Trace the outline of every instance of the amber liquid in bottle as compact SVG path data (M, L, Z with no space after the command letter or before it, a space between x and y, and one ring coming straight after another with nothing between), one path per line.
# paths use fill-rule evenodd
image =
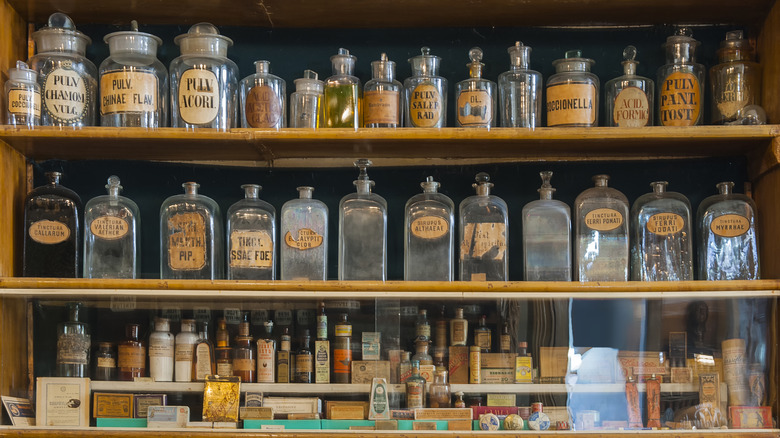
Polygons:
M229 333L227 329L226 321L223 317L218 320L218 327L216 333L216 346L215 350L216 354L216 373L220 376L233 376L233 350L229 344Z
M333 356L332 379L333 383L351 383L352 346L351 338L352 332L352 325L348 321L347 314L341 314L341 320L335 326L335 336L333 346Z
M253 345L253 339L249 332L249 324L248 313L244 313L244 321L239 324L239 335L235 338L236 346L233 352L233 375L240 377L242 383L254 383L256 379L255 375L256 371L256 366L255 349Z
M139 340L139 334L140 326L137 324L127 324L125 328L127 338L118 345L118 379L121 381L133 381L135 377L146 377L146 347L143 342Z
M214 350L213 345L208 337L208 323L202 322L199 328L199 335L194 347L193 368L192 377L194 381L206 381L206 376L215 374Z
M313 383L313 370L314 366L313 355L310 347L311 341L310 331L306 329L301 340L301 347L295 357L295 370L294 379L295 383Z

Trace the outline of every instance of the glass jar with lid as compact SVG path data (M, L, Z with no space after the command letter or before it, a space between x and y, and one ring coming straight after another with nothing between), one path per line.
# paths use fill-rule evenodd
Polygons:
M16 67L8 69L8 79L4 86L4 94L6 112L5 123L9 125L18 126L25 126L29 128L40 125L41 109L41 88L37 81L38 77L37 72L29 68L24 61L16 61Z
M322 124L321 121L323 115L322 104L324 97L324 85L323 81L319 80L316 72L306 69L303 74L303 77L294 80L296 91L291 94L290 99L289 127L294 128L305 128L316 129Z
M721 42L720 47L717 52L720 63L710 68L709 72L711 87L711 116L713 124L721 124L738 120L740 111L747 106L760 104L761 100L762 71L759 63L755 62L755 55L749 40L745 39L741 30L727 32L725 40Z
M599 80L597 76L590 71L595 61L588 58L583 58L581 50L570 50L565 53L564 58L553 61L556 73L547 79L547 95L546 100L547 126L570 127L590 127L598 125L598 110Z
M438 75L441 58L430 54L431 50L427 47L422 47L420 55L408 59L411 65L412 75L404 81L405 99L405 106L404 110L406 127L442 128L446 126L447 86L447 79Z
M705 80L705 67L695 61L695 50L700 43L692 37L692 34L688 28L679 28L674 35L668 37L664 46L666 53L666 64L658 68L658 123L662 126L687 126L700 125L703 120L703 103Z
M393 128L402 126L402 95L403 85L395 79L395 62L389 60L386 54L382 52L380 59L372 62L372 79L365 84L364 91L363 109L364 125L369 128L377 128L386 127Z

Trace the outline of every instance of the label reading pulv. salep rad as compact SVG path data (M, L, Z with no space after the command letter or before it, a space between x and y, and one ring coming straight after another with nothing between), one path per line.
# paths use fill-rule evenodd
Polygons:
M411 93L409 103L410 119L414 127L436 127L441 120L443 103L440 92L433 84L427 83L423 83L414 88Z
M157 78L153 73L136 71L114 71L105 73L101 76L100 89L101 114L156 112L158 108L157 95Z
M547 126L588 126L595 125L597 118L596 95L596 87L591 83L563 83L552 85L547 87Z
M205 220L199 213L178 213L169 218L167 224L169 232L168 263L171 269L178 270L198 270L203 268L206 263L206 243Z
M215 74L208 70L192 68L183 73L180 80L178 94L179 112L183 121L189 124L198 125L211 123L217 116L220 105L219 83Z
M64 63L63 66L55 69L47 75L42 88L44 110L55 123L71 124L80 122L85 116L88 108L92 104L86 77L83 76Z
M700 85L696 76L692 73L676 72L666 77L660 85L660 96L659 117L661 125L666 126L694 126L699 118L701 108L701 100Z

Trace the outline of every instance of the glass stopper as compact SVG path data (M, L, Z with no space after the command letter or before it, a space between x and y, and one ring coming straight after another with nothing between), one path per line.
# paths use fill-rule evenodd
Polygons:
M131 31L136 32L138 31L138 24L136 20L131 20L130 27L131 27Z
M431 50L429 47L425 47L425 46L421 48L421 54L424 56L426 56L430 55Z
M629 61L634 61L636 57L637 51L636 47L632 45L629 45L624 49L623 54L624 60Z
M199 187L200 186L198 183L194 182L186 182L181 185L184 189L186 194L191 195L196 195Z
M111 175L107 180L107 183L105 187L110 195L115 196L121 191L123 187L121 186L119 177L115 175Z
M368 181L369 179L367 175L367 170L372 164L371 160L365 159L359 159L354 162L354 166L359 168L359 173L358 180L364 181Z
M605 187L608 185L609 175L604 174L600 174L592 177L592 179L597 187Z
M61 12L57 12L50 15L48 22L48 26L51 28L60 28L72 30L76 29L75 25L72 20L69 16Z
M574 49L576 50L569 50L565 52L565 54L564 58L567 59L577 58L581 58L583 52L579 49Z
M483 56L483 52L479 47L475 47L469 50L469 58L470 58L472 62L477 62L477 63L481 61Z
M435 181L434 180L433 176L428 176L425 181L420 184L424 191L428 193L432 193L437 191L440 185L440 183Z
M316 80L318 79L318 75L315 71L308 69L306 70L304 70L303 77L303 78L308 79L312 79Z

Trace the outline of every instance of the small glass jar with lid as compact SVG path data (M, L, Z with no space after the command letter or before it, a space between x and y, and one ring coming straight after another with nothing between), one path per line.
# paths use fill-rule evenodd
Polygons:
M360 80L354 74L357 58L349 53L348 49L340 48L337 54L330 57L333 75L327 78L324 85L324 126L328 128L358 128L362 126L361 104L362 92Z
M458 126L467 127L487 127L496 126L496 101L497 97L496 84L492 81L482 78L482 70L485 65L481 62L484 52L478 47L474 47L468 52L471 62L467 64L470 78L456 84L456 121Z
M565 53L564 58L553 61L556 73L548 78L547 83L546 109L547 113L547 127L592 127L598 125L598 104L600 83L598 77L590 71L595 61L588 58L583 58L581 50L570 50Z
M303 77L294 80L296 91L291 94L290 99L289 127L294 128L304 128L317 129L321 124L321 120L323 115L322 104L324 97L324 85L323 81L318 80L318 73L308 69L303 72Z
M762 72L760 64L755 61L755 55L748 39L744 39L742 30L727 32L725 40L721 42L720 47L717 52L720 63L710 68L711 100L712 104L711 115L713 124L720 124L732 122L738 119L740 110L749 105L759 105L761 101L761 87Z
M420 55L408 59L411 65L412 75L404 81L405 103L405 127L441 128L446 126L447 98L447 80L438 74L441 58L430 54L430 48L422 46Z
M452 406L451 401L451 387L448 381L448 371L444 369L440 370L436 370L434 374L434 381L429 386L429 395L428 400L430 408L448 408Z
M605 98L606 126L629 127L635 127L652 126L654 109L653 103L654 91L654 82L650 79L637 75L636 71L639 62L635 60L637 49L630 45L623 50L623 75L610 80L605 85Z
M389 60L386 54L382 53L379 60L372 62L372 79L365 84L364 89L363 108L364 126L370 128L379 128L384 127L393 128L402 126L402 97L403 85L395 79L395 62Z
M510 58L510 70L500 74L498 80L501 121L501 127L515 127L534 128L541 125L542 109L542 77L540 73L529 69L531 47L524 45L518 40L514 46L507 48Z
M695 61L695 50L700 43L692 37L689 28L678 28L674 35L668 37L664 46L666 53L666 64L659 67L657 85L659 94L657 103L658 111L658 123L662 126L690 126L703 124L703 102L705 82L705 67Z
M8 79L4 85L6 114L5 123L14 126L33 128L35 126L40 125L41 111L41 88L37 81L38 77L37 72L29 68L25 62L21 61L16 61L16 67L8 69Z
M240 94L242 114L242 128L263 128L278 129L286 127L286 82L281 78L270 73L270 61L260 60L255 62L256 73L248 76L240 81Z
M115 344L108 342L99 342L97 350L95 354L94 369L91 377L93 380L108 381L117 380L117 357Z

